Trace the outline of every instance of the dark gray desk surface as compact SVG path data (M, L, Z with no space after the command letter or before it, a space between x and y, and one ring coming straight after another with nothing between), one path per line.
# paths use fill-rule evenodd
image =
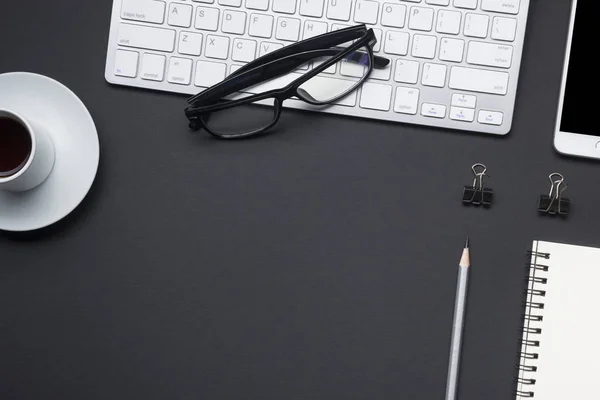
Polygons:
M101 144L101 167L91 194L71 217L49 230L31 235L0 235L0 398L5 399L442 399L445 387L457 264L465 234L472 237L473 262L459 397L463 400L510 400L516 355L526 253L534 238L600 246L600 208L599 163L560 157L551 146L570 2L532 0L513 131L505 138L286 111L285 132L256 140L232 143L191 136L181 113L185 97L110 86L103 79L111 1L35 1L5 3L0 24L0 72L24 70L48 75L66 84L85 101L98 127ZM536 197L547 190L547 175L558 170L567 177L574 210L567 222L537 216ZM460 205L461 187L471 181L470 165L478 160L488 165L497 202L491 210L464 208Z

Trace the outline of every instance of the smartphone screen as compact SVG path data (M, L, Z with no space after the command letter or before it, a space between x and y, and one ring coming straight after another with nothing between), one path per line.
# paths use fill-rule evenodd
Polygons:
M600 81L597 75L599 68L599 64L594 62L598 35L598 27L595 22L600 13L600 0L578 0L575 12L575 20L573 29L569 61L565 86L560 131L587 135L600 136L600 124L596 114L594 102L588 101L600 90Z

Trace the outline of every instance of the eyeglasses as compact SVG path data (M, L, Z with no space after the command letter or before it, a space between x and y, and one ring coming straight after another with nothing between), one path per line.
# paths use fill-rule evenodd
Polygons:
M370 75L374 68L384 68L390 63L388 59L374 55L372 48L377 41L373 29L367 29L365 25L359 25L314 37L282 48L267 54L249 63L235 71L223 81L188 99L188 107L184 110L193 131L203 129L212 135L224 139L244 138L263 133L273 127L279 121L284 101L294 97L314 106L326 106L336 103L357 89ZM250 104L269 105L273 107L258 107L250 113L243 113L242 118L232 117L233 108ZM338 67L340 76L333 75ZM312 70L308 67L312 62Z

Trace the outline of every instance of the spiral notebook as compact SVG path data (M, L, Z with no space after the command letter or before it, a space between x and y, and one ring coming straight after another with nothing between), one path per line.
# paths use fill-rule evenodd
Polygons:
M531 265L529 269L527 295L526 299L517 386L516 399L533 398L540 400L587 400L600 399L600 249L539 241L534 241L531 253Z

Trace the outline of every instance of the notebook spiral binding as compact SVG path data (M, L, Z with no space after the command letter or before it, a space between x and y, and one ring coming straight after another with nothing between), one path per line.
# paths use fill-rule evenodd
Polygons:
M541 263L543 259L550 259L550 254L529 251L528 256L530 260L527 265L527 287L525 290L524 312L522 315L522 336L516 380L517 387L515 394L517 398L533 398L535 394L534 390L534 386L536 382L535 375L537 368L535 361L539 356L538 349L540 346L540 341L535 338L542 333L541 324L543 320L543 314L544 304L543 299L546 294L543 285L547 285L547 280L544 276L549 267Z

